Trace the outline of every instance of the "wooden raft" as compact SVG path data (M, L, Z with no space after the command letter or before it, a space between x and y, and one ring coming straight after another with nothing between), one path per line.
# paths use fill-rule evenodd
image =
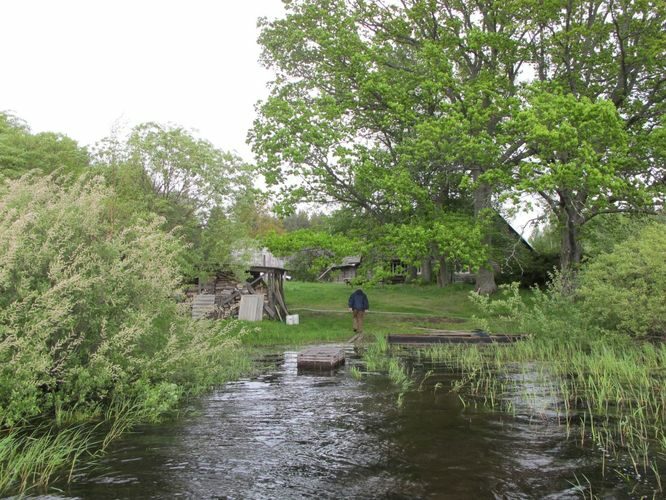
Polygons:
M345 363L344 349L340 347L326 346L319 347L312 347L298 353L297 358L297 367L300 369L318 369L329 370Z
M498 343L509 343L524 339L524 335L513 335L499 334L493 335L482 332L456 331L434 331L429 333L417 334L388 334L388 344L428 344L451 343L466 343L475 344Z

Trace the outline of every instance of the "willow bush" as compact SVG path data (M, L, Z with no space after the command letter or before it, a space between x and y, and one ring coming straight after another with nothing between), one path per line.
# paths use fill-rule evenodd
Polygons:
M589 338L611 335L636 338L666 338L666 231L666 224L655 222L641 229L631 238L617 244L607 252L596 256L584 264L572 284L571 278L565 279L560 273L554 273L545 291L534 288L527 301L519 292L518 284L503 285L497 297L484 297L472 293L471 298L484 314L484 318L476 318L482 328L489 328L488 318L501 319L511 322L519 331L541 337L575 336Z
M666 247L666 226L662 223L653 223L640 231L635 237L617 244L612 251L598 256L587 265L581 274L581 283L578 292L582 310L589 322L595 323L606 331L616 331L638 337L651 336L666 338Z
M119 227L113 223L112 205L113 193L100 178L66 182L56 176L40 177L29 175L0 187L0 428L19 425L34 417L59 414L82 415L84 419L99 415L115 401L128 398L138 402L144 415L157 415L173 406L183 394L220 381L225 370L240 368L232 355L239 328L229 323L194 322L183 314L174 298L180 280L177 261L183 250L182 244L173 234L160 230L161 219L147 214L131 226Z

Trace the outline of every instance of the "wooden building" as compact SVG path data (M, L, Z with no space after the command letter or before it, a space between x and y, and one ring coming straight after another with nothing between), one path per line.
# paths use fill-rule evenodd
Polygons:
M192 294L192 318L226 319L238 317L241 301L243 295L263 295L263 304L264 318L285 321L288 314L288 310L286 305L283 284L286 273L283 262L273 256L268 252L264 250L252 253L248 270L250 277L245 281L239 280L232 272L223 270L216 273L214 277L204 282L200 282Z
M361 263L361 256L349 256L344 258L340 264L336 264L329 266L318 278L319 282L325 280L337 282L345 282L347 283L357 277L357 270Z

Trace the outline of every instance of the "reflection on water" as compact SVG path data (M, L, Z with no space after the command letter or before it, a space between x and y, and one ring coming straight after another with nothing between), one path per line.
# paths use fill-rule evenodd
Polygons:
M193 415L168 425L145 427L119 441L95 467L79 475L71 486L59 485L67 497L104 498L446 498L581 498L574 479L591 478L595 495L620 496L620 491L599 478L598 455L578 449L572 441L567 441L562 427L463 406L458 397L448 392L451 377L442 373L428 379L428 385L405 395L402 406L396 405L397 393L384 377L371 377L358 381L348 375L346 366L331 376L296 373L296 352L287 352L273 372L255 379L231 383L204 399ZM435 391L436 382L443 386Z

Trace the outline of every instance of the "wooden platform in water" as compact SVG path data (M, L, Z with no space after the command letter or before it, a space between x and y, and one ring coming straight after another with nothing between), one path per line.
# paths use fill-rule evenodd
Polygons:
M297 368L303 369L329 370L345 363L345 359L344 348L333 346L320 346L306 349L298 353L297 358Z
M525 337L524 335L488 334L484 332L454 331L431 331L427 333L417 334L388 334L388 344L424 344L457 343L484 344L491 343L509 343L521 340Z

